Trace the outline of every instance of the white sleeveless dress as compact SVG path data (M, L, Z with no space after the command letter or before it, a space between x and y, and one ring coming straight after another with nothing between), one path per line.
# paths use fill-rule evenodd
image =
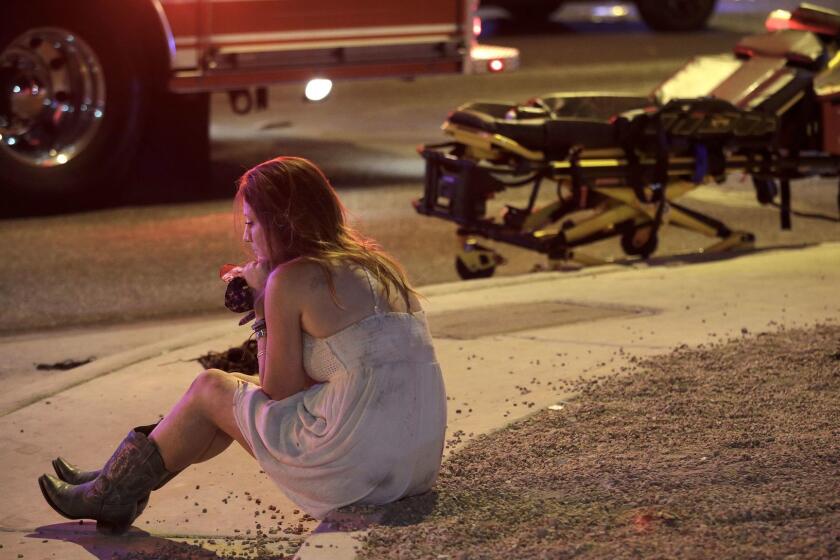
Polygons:
M441 371L435 355L424 313L381 312L370 276L365 270L373 294L374 313L326 338L316 338L303 333L303 367L318 384L282 400L272 400L257 386L240 381L233 398L234 416L261 467L284 493L307 514L320 519L334 509L351 504L382 504L429 490L436 479L441 463L446 427L446 398Z

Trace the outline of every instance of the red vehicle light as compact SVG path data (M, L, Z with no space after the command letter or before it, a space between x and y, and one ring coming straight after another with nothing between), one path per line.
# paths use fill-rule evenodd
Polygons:
M493 59L487 62L487 67L489 71L494 73L503 71L505 67L504 61L500 59Z

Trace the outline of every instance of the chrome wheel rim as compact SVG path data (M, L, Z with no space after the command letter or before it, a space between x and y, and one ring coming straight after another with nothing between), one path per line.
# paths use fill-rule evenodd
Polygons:
M66 30L59 28L35 28L15 38L0 54L0 68L8 78L3 80L0 103L0 149L17 160L34 167L52 167L65 164L80 154L95 136L105 114L106 94L102 67L95 53L85 41Z

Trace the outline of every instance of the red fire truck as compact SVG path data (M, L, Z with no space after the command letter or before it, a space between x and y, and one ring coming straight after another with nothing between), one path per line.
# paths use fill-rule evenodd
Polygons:
M265 102L265 85L322 78L412 77L427 74L485 72L512 69L519 63L517 50L477 45L474 18L477 0L427 0L423 2L360 0L3 0L0 28L0 184L6 200L44 201L71 200L121 188L177 150L188 147L193 159L208 150L209 93L228 90L240 111Z

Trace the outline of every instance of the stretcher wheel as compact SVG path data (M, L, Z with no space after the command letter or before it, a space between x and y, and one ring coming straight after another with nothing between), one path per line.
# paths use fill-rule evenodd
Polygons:
M460 278L464 280L467 280L492 277L496 269L495 263L494 265L489 265L485 268L474 270L470 269L460 255L456 259L456 270Z
M497 265L504 264L506 260L498 253L492 249L477 243L474 238L469 238L463 243L463 247L461 251L456 257L455 264L456 270L460 278L466 280L491 277L495 272Z
M767 179L753 178L753 182L757 200L762 205L772 204L779 193L779 187L777 183L774 179Z
M629 228L622 233L621 238L621 246L625 254L633 256L640 256L643 258L647 258L655 252L658 245L658 236L651 225Z

